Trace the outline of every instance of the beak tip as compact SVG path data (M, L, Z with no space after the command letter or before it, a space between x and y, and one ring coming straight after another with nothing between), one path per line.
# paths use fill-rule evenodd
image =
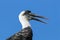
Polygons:
M47 20L48 20L48 18L44 18Z
M49 23L44 23L47 24Z
M44 24L49 24L46 22L44 22Z

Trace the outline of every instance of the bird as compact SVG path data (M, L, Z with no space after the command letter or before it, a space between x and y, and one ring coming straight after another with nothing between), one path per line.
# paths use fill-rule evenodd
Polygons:
M7 38L7 40L32 40L33 38L33 32L30 24L29 21L34 20L38 21L39 22L43 22L41 23L47 24L47 23L39 19L39 18L46 19L48 19L43 16L41 16L31 12L30 10L23 10L23 12L22 10L18 16L20 24L21 22L22 28L19 32L18 32L11 36L12 37Z

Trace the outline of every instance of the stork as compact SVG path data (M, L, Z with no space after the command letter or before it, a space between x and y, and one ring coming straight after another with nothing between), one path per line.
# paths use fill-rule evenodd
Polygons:
M7 39L8 40L32 40L33 34L30 23L28 22L31 20L35 20L46 24L47 23L41 20L39 20L39 18L48 19L46 18L45 17L34 14L29 10L24 10L26 11L23 11L19 14L18 18L19 16L19 20L22 25L22 30L12 36Z

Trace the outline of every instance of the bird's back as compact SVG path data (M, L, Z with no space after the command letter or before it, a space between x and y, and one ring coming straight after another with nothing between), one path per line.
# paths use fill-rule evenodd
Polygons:
M22 29L21 31L15 34L6 40L32 40L33 33L32 35L32 29L29 27Z

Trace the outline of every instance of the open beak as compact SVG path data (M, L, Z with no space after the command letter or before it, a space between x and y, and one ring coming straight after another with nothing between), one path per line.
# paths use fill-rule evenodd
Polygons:
M35 14L30 13L29 16L30 14L31 20L34 20L47 24L47 23L37 18L47 19L45 20L49 19L42 16L39 16Z

